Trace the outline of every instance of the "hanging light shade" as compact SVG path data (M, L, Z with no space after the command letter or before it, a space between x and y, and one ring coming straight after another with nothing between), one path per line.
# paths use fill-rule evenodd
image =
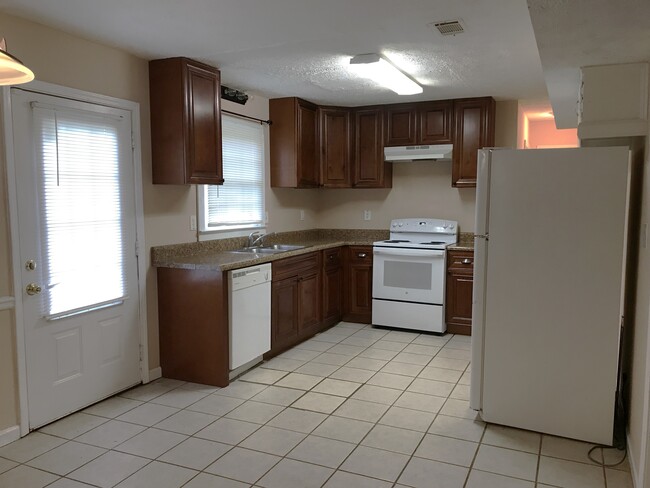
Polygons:
M33 80L34 76L33 72L18 59L7 52L5 39L3 38L0 42L0 85L12 85L26 83Z

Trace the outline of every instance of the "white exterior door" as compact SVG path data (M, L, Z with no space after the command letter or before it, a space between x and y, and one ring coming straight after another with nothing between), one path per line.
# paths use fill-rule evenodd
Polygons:
M11 93L18 208L19 251L22 264L22 293L29 418L30 430L41 426L140 382L139 319L135 194L130 111L45 95L14 88Z

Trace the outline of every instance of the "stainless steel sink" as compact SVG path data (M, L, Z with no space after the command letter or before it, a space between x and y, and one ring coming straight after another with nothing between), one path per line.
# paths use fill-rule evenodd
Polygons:
M230 251L234 253L259 254L273 254L291 251L301 249L307 246L294 245L278 244L271 245L262 247L247 247Z

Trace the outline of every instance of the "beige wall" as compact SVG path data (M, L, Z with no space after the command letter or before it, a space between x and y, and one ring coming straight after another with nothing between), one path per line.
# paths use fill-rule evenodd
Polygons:
M529 121L528 136L528 148L537 148L540 146L562 146L579 147L579 142L576 128L564 129L556 129L554 118L547 120L533 120Z

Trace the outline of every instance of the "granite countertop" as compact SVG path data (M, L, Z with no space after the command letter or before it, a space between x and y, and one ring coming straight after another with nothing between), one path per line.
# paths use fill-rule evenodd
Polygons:
M153 247L151 253L152 266L156 267L190 269L217 270L226 271L271 262L279 259L346 245L369 245L378 240L388 239L389 231L380 230L312 229L314 230L279 233L271 236L266 240L265 244L274 244L279 243L306 246L302 249L272 254L259 254L237 253L231 252L246 245L247 238L234 238L165 246Z
M474 251L474 233L460 233L459 239L457 243L446 248L450 250L467 251Z

